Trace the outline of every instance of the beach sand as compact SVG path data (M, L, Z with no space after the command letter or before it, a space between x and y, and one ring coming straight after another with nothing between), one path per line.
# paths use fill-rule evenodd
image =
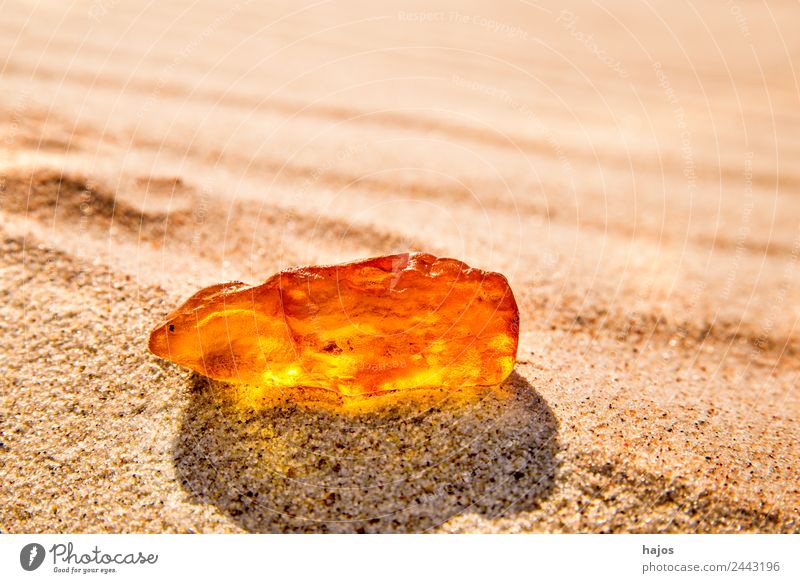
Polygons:
M15 532L798 532L800 513L798 318L800 314L800 118L798 77L791 60L800 50L798 5L688 5L679 11L614 2L600 6L516 3L289 3L216 5L181 1L143 9L137 2L78 2L67 13L57 4L5 3L0 28L0 235L0 531ZM521 309L521 336L516 370L503 386L383 400L349 411L299 404L287 397L266 404L249 399L246 390L209 381L147 353L148 331L182 300L203 286L234 279L255 283L288 266L336 262L412 250L448 256L507 275Z

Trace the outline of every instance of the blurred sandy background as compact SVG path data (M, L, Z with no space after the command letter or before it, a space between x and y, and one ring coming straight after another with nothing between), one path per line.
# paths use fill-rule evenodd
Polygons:
M800 224L800 84L798 77L800 6L793 2L540 3L536 2L138 2L99 0L80 2L2 2L0 25L0 397L0 530L7 532L428 531L797 532L800 503L798 352ZM441 396L350 416L292 406L243 406L235 389L210 384L146 353L146 335L155 322L196 288L226 280L260 281L285 266L346 260L413 249L449 256L508 275L521 308L522 332L516 371L507 384L473 396Z

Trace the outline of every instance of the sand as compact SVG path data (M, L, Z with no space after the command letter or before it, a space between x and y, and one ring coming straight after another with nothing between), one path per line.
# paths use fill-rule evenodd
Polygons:
M598 6L468 2L407 5L384 3L269 4L173 2L162 6L98 0L71 7L13 2L2 8L0 120L0 531L15 532L799 532L798 355L800 205L798 77L793 65L800 11L795 4L687 6L678 11L618 2ZM522 326L517 366L506 384L477 391L433 392L344 411L298 404L288 397L268 403L251 400L242 388L217 384L147 354L146 334L165 313L202 286L233 279L258 283L285 266L343 261L408 250L423 250L507 274L520 306Z

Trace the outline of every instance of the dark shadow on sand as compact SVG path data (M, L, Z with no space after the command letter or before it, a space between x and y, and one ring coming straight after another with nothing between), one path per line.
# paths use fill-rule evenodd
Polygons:
M191 395L173 451L177 477L196 503L214 504L243 528L253 532L413 532L434 528L452 517L470 512L494 518L534 509L551 490L557 470L557 421L550 408L526 380L514 372L503 385L475 393L466 399L443 394L391 402L367 412L352 413L288 403L266 407L233 398L231 389L198 376L192 378Z

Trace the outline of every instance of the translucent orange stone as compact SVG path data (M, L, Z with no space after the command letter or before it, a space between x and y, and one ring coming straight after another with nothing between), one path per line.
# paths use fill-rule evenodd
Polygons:
M297 267L281 271L259 286L235 282L215 285L197 292L152 331L149 341L150 352L217 380L269 387L305 387L332 390L345 397L360 397L421 388L456 387L497 384L513 371L518 343L519 315L514 297L505 276L468 267L460 261L419 253L407 253L330 266Z

